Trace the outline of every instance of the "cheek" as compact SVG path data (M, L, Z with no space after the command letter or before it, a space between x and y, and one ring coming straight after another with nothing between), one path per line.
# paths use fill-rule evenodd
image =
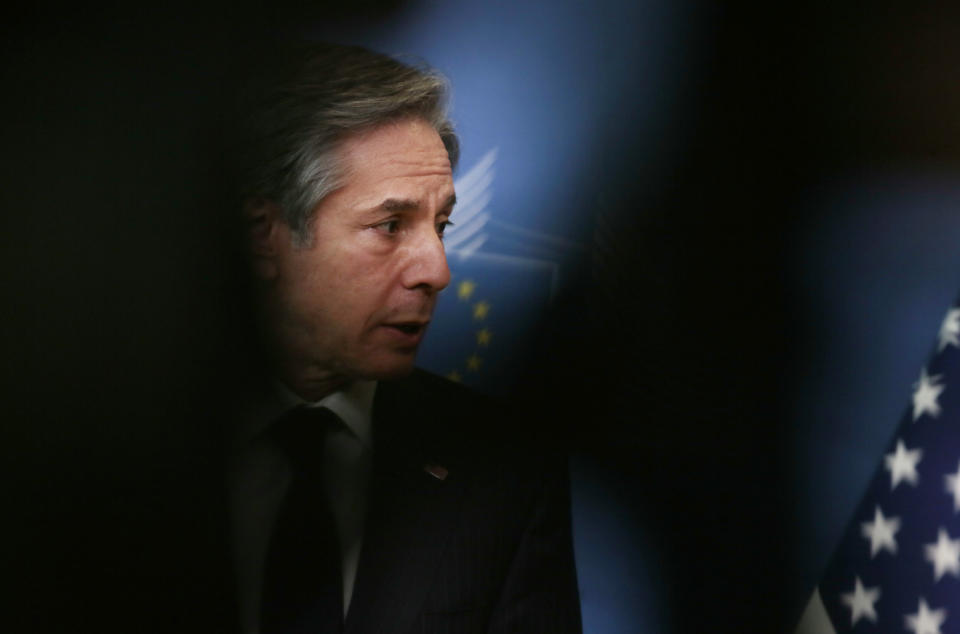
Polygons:
M343 332L362 329L380 317L389 304L391 284L391 258L371 254L361 249L341 247L326 257L303 264L307 272L299 282L300 302L309 306L308 310L325 322L325 326Z
M335 282L343 286L348 286L360 296L366 296L388 285L397 259L396 249L391 249L382 243L373 232L363 232L351 239L340 241L331 257L326 260Z
M337 274L316 251L306 251L296 253L284 262L280 282L278 289L287 308L287 313L298 325L300 329L312 331L318 328L327 328L329 319L327 314L330 308L336 306L336 288Z
M357 266L347 270L342 270L333 283L337 285L337 294L341 305L336 308L338 314L353 320L358 327L363 327L382 317L384 310L389 308L391 289L389 269L386 263L368 263L364 266Z

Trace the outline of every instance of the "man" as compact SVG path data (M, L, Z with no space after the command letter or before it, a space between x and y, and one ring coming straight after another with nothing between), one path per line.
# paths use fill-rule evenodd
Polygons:
M431 318L438 294L450 281L442 240L456 201L452 177L459 145L444 111L445 83L439 76L357 47L321 46L304 52L258 101L248 162L244 212L267 387L244 400L231 480L241 628L244 632L579 632L580 620L571 542L568 487L562 461L549 459L524 441L524 430L490 403L458 385L414 369L415 354Z

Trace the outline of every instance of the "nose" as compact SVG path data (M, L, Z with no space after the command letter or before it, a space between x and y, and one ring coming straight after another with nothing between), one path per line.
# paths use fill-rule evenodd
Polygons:
M442 240L431 225L427 230L421 231L409 246L408 260L402 275L402 283L406 288L423 290L432 294L440 291L448 285L451 277Z

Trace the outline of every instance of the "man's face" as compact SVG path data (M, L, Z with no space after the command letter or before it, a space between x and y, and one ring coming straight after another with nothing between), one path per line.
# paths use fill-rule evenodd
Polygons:
M438 134L425 121L413 119L385 125L347 138L342 144L340 157L345 168L345 185L325 198L314 211L311 247L294 247L287 228L277 243L276 274L274 290L274 326L285 364L292 364L303 380L324 382L332 379L385 378L401 375L412 369L415 353L434 309L437 293L449 283L450 276L441 237L454 203L454 188L448 154Z

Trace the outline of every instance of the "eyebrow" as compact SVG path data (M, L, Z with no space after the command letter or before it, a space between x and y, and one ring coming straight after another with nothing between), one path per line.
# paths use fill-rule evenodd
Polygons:
M418 209L420 205L419 201L408 199L402 199L388 198L382 202L379 206L382 210L393 212L405 212ZM452 208L456 203L456 194L451 194L440 208L442 210Z

